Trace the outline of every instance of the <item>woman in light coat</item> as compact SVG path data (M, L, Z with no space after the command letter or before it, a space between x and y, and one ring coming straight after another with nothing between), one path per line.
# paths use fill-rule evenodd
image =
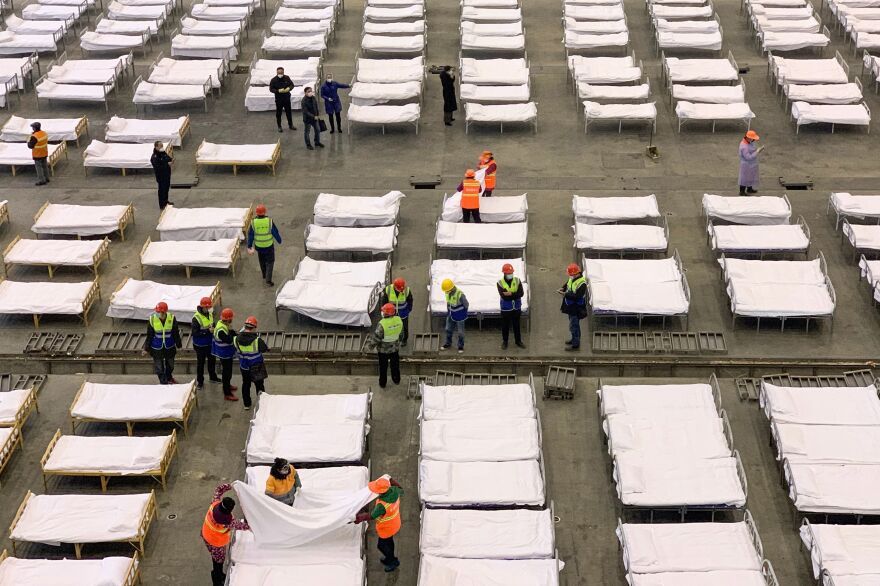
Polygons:
M759 136L754 130L749 130L742 140L739 146L739 176L738 180L739 188L739 194L742 195L757 193L756 187L758 186L759 178L759 156L765 147L759 147L754 143L759 140Z

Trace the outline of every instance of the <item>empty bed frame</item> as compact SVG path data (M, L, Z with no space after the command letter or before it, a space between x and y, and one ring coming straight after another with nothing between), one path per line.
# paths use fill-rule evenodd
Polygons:
M196 176L203 166L221 166L232 167L235 176L239 167L254 166L269 168L274 176L276 167L281 157L281 143L280 138L275 144L225 144L209 143L204 139L196 151Z
M47 201L41 207L35 215L31 231L36 234L76 236L77 237L107 235L118 232L121 240L125 241L125 229L134 222L134 211L133 204L104 206L90 206L66 204L53 204Z
M53 278L54 274L58 267L65 266L84 267L90 269L97 278L99 265L105 260L109 260L109 239L97 240L38 240L28 239L22 240L19 235L4 249L2 255L5 275L9 275L12 266L16 265L27 266L45 266L48 271L49 278Z
M29 582L43 584L62 584L74 577L78 586L137 586L140 582L140 557L136 551L131 558L114 556L101 559L78 560L62 559L29 559L10 557L5 549L0 556L0 586L15 586Z
M193 267L212 269L228 270L234 278L236 264L240 258L240 238L234 238L200 241L166 241L152 242L149 237L141 249L139 257L142 279L146 267L168 267L172 266L184 268L187 278L191 278Z
M18 282L3 279L0 283L0 314L32 315L35 328L39 328L41 317L45 315L74 315L79 317L87 327L89 322L88 315L91 308L101 297L100 288L97 281L74 283L40 282Z

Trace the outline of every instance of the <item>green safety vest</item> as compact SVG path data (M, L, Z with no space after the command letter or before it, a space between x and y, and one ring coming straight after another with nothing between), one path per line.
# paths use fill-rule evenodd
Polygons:
M403 327L403 320L397 315L389 317L385 317L380 320L380 325L382 326L384 335L382 342L388 343L397 341L402 333Z
M151 348L156 350L173 347L174 343L171 334L174 323L174 317L171 313L166 314L165 322L161 321L158 315L154 313L150 317L150 325L154 333L153 339L151 341Z
M207 314L203 314L199 311L194 312L194 318L199 324L203 330L208 330L213 324L213 309L209 309ZM206 346L211 344L212 335L208 331L207 333L193 335L193 345Z
M274 238L272 234L272 220L267 217L258 217L253 219L252 224L254 232L254 246L257 248L265 248L272 247L274 243Z

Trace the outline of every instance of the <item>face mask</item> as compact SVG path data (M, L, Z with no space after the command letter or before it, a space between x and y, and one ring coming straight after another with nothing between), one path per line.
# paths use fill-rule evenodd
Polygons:
M326 80L326 82L331 83L333 81L331 77L328 77Z
M282 73L278 73L277 76L279 79L283 77L285 75Z
M507 281L512 281L513 277L513 275L509 275L508 273L508 275L504 275L504 279Z

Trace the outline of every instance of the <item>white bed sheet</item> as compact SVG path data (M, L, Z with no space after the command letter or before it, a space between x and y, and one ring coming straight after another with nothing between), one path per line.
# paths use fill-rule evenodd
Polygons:
M575 217L576 223L599 224L629 220L641 220L661 217L656 197L653 193L646 196L622 197L590 197L573 195L572 206Z
M52 100L62 100L91 101L104 102L106 99L105 88L101 85L71 84L60 84L46 79L36 86L37 97Z
M91 281L75 283L35 282L20 282L4 280L0 284L0 314L43 314L76 315L83 313L84 309L84 302L93 285Z
M672 96L674 100L680 100L689 102L693 102L715 104L726 104L743 103L745 100L745 90L743 85L729 86L694 86L674 84L672 90Z
M732 223L754 225L787 224L791 216L791 208L789 203L782 197L769 196L739 197L734 196L730 197L708 194L704 194L702 201L703 212L710 218L718 218Z
M746 498L737 474L737 463L734 457L710 459L673 459L637 454L622 454L615 457L614 475L618 496L624 505L647 507L717 505L740 507L745 506Z
M100 33L93 31L85 31L80 38L80 45L83 50L88 51L94 51L129 50L141 47L144 43L143 39L140 35Z
M210 87L216 89L221 87L225 74L225 70L227 63L224 59L210 59L182 60L163 58L151 71L147 80L151 83L160 84L187 85L203 85L210 80Z
M521 22L501 23L476 23L468 21L462 21L460 27L462 32L478 36L493 36L498 37L519 36L523 36L523 27Z
M789 487L789 495L798 511L805 512L855 514L875 515L880 513L880 493L875 489L880 483L880 465L868 464L830 464L790 463L791 478L786 474Z
M180 56L202 58L219 58L233 60L238 58L237 38L233 36L207 36L178 34L173 37L171 43L171 57Z
M178 147L182 144L181 132L188 118L184 116L171 119L159 119L143 120L113 116L107 123L105 131L105 141L110 142L116 142L153 143L158 140Z
M147 19L164 21L168 13L168 8L163 5L127 5L114 1L109 4L107 8L107 17L114 20L143 20Z
M535 102L531 102L520 104L511 104L489 105L470 102L464 104L467 122L530 122L537 119L537 106Z
M227 163L237 162L258 163L267 162L271 160L277 147L277 143L259 144L220 144L203 141L196 152L196 162Z
M350 227L369 227L388 226L394 224L399 212L401 201L405 196L402 192L392 191L380 197L348 196L342 196L326 193L320 193L315 202L313 210L315 224L319 226Z
M579 99L592 101L599 100L605 100L616 102L631 100L647 100L650 96L650 87L647 83L636 85L601 85L591 84L587 82L579 81L577 85Z
M304 36L325 35L333 32L333 21L329 19L315 21L288 21L278 20L272 23L270 27L271 34L277 36Z
M689 33L712 33L720 31L717 20L669 20L661 18L655 18L653 22L655 29L662 32ZM678 4L681 2L674 2Z
M812 16L802 19L787 19L769 18L764 15L756 15L755 22L759 31L764 32L791 32L814 33L819 33L821 29L822 25L816 18Z
M576 249L583 250L617 251L624 250L655 251L666 251L668 244L664 229L656 226L619 224L613 225L596 225L581 223L576 223L574 227L575 233L574 237Z
M358 81L353 84L349 93L351 103L361 106L366 106L382 104L392 101L404 101L421 98L422 86L421 81L413 81L398 83L367 83Z
M0 143L0 165L23 166L34 166L34 162L31 151L28 147L26 143ZM49 144L48 148L50 158L61 146L57 144Z
M487 505L502 505L541 506L545 503L544 481L540 465L537 460L502 462L471 462L455 463L430 460L421 460L419 468L419 494L422 501L428 504L438 506Z
M622 4L612 5L607 5L589 6L570 4L564 4L564 16L570 18L581 21L618 21L624 19L625 16Z
M577 20L567 15L564 19L564 30L567 32L601 34L609 34L627 32L628 28L625 20L601 21L589 21Z
M151 35L157 35L160 27L159 20L113 20L108 18L102 20L96 24L95 31L100 34L127 35L141 35L148 33Z
M79 471L106 472L125 475L130 474L140 474L159 469L172 436L137 437L123 436L112 436L92 437L72 435L65 435L59 438L44 466L45 470L54 472Z
M762 317L793 317L832 316L836 305L825 285L812 285L783 283L757 283L745 281L730 281L727 289L731 299L731 312L739 316Z
M554 557L554 525L550 509L538 510L499 510L495 511L467 510L424 509L421 521L420 550L422 555L464 559L548 559Z
M13 586L27 584L34 586L48 585L55 586L124 586L132 558L124 557L106 557L102 559L87 560L65 559L26 559L10 557L0 563L0 586Z
M309 224L308 235L305 244L307 251L364 251L376 254L393 252L396 244L397 236L396 226L354 227L320 226L315 224Z
M68 266L91 266L94 261L94 255L104 242L99 240L52 240L20 239L4 257L5 263L18 264L45 264L55 266L61 265Z
M122 205L100 206L89 206L65 204L50 204L44 210L31 228L32 233L41 234L91 236L109 234L119 229L119 222L128 210L128 206Z
M160 234L161 241L217 240L227 238L243 238L242 230L250 208L180 208L169 205L161 216L156 229Z
M494 196L490 198L481 198L480 203L481 220L486 223L509 223L524 222L528 210L527 193L517 196ZM461 192L457 192L451 196L445 199L441 217L442 221L453 222L461 222L463 216L460 202Z
M738 103L695 103L687 101L678 101L675 108L676 115L681 120L743 120L748 121L753 119L756 116L747 103L742 102Z
M14 55L29 54L35 52L40 53L56 51L57 46L55 38L53 34L18 34L8 31L0 32L0 55Z
M674 83L705 82L712 81L720 82L729 81L735 81L739 79L739 73L728 59L721 58L715 59L683 59L672 57L666 57L665 64L669 73L670 80Z
M523 85L529 83L529 67L525 59L484 59L462 58L460 66L460 84L503 85Z
M503 585L559 586L559 570L563 564L554 559L528 560L507 560L463 559L445 558L425 555L420 559L419 578L419 586L454 586L468 584L487 586L496 584Z
M590 304L593 312L604 313L640 314L669 316L687 314L689 307L689 301L685 294L683 286L680 282L642 283L638 284L637 290L632 282L598 282L591 285L591 293Z
M107 143L93 139L84 152L83 163L85 167L140 169L152 169L150 161L154 149L152 144Z
M83 11L80 6L61 6L38 4L31 4L22 8L21 13L24 20L67 20L71 18L77 19L81 16Z
M701 18L710 19L714 16L714 10L711 5L699 6L675 6L652 4L648 7L653 18L658 19L662 18L667 19L697 19Z
M761 34L762 44L764 51L791 51L805 48L816 47L824 48L830 44L830 38L823 33L785 32L766 31Z
M110 421L142 421L172 419L180 420L183 416L183 410L193 392L192 383L164 385L105 384L86 382L79 396L70 409L72 417Z
M570 30L566 30L564 34L564 44L567 49L591 49L605 47L626 47L629 42L629 36L628 32L623 32L604 34L583 33Z
M360 106L352 103L349 107L348 114L349 120L360 123L377 124L412 123L418 122L420 118L420 104Z
M525 48L525 39L524 35L509 36L496 36L475 34L464 32L461 36L461 49L475 51L523 51ZM615 35L606 35L610 37Z
M778 459L786 458L791 462L826 463L880 464L880 426L790 424L772 422L772 432L777 447Z
M334 6L326 6L318 8L311 8L289 7L281 5L277 10L273 19L275 21L289 21L318 22L326 20L334 20L335 16Z
M656 119L656 106L654 102L630 104L602 104L590 101L583 102L585 116L589 120L650 120L652 121Z
M865 575L880 574L880 527L873 525L817 524L801 525L799 532L802 541L811 554L814 576L818 577L821 570L827 570L834 578L835 585L839 583L837 577L852 576L856 581ZM867 586L874 582L855 582Z
M47 80L57 84L98 84L102 85L106 84L110 84L114 82L118 73L116 69L102 68L87 69L75 62L67 62L61 65L53 65L49 70L47 74Z
M778 83L811 84L843 84L849 81L847 73L835 58L825 59L795 59L773 56L771 63L775 70Z
M433 260L430 269L432 288L439 290L441 281L446 278L451 278L456 284L464 286L495 286L500 278L502 266L509 263L514 269L514 274L524 281L527 280L523 258L513 259L457 260L443 259Z
M830 196L831 202L838 213L860 218L871 217L880 217L880 195L854 195L844 192L833 192Z
M424 58L420 56L409 59L368 59L360 58L357 62L357 81L371 83L401 83L409 81L421 81L424 77Z
M212 36L219 35L234 35L241 33L242 23L233 21L220 21L200 20L188 17L186 17L180 20L180 33L189 36L208 35Z
M762 572L758 570L711 570L702 572L679 572L644 574L636 574L632 576L630 586L703 586L708 583L714 586L766 586L767 582Z
M271 93L268 86L264 85L252 85L246 89L245 106L247 110L251 112L264 111L275 111L275 95ZM318 84L316 78L309 81L301 82L290 92L292 109L296 111L301 110L301 100L304 96L304 87L314 87ZM254 79L252 76L252 84ZM297 84L297 80L293 82Z
M252 11L252 7L218 6L209 6L203 3L198 3L191 6L191 15L195 18L204 20L227 21L232 21L239 22L249 17Z
M364 23L363 31L367 34L423 34L426 28L424 19L414 21L402 21L374 22L368 21Z
M321 59L313 56L304 58L288 60L282 59L258 59L251 70L251 85L267 85L275 75L278 67L284 68L285 72L296 85L304 85L314 82L318 77L318 72Z
M424 18L425 10L424 5L409 5L411 6L395 7L389 8L385 7L367 6L364 11L364 19L374 21L394 21L411 19L412 20Z
M143 252L140 261L143 266L187 266L220 269L227 269L231 266L233 252L239 241L237 238L208 241L163 241L151 242Z
M291 576L295 576L296 582L311 584L323 583L341 586L361 586L365 572L365 561L358 557L348 557L309 564L309 560L289 565L264 565L244 563L237 563L231 566L229 570L228 586L284 586L290 583Z
M295 548L285 547L271 547L261 543L255 543L252 531L236 531L230 549L229 556L235 565L248 564L264 568L270 566L284 566L287 570L287 579L285 583L289 583L291 574L302 566L332 566L354 564L362 564L363 530L359 525L351 524ZM240 586L254 586L252 582L240 583ZM358 583L351 586L362 586ZM265 586L258 582L259 586Z
M277 294L275 302L276 308L288 309L307 316L324 323L368 327L372 324L369 312L374 308L370 307L371 288L360 286L346 286L333 283L313 282L297 279L285 283Z
M793 102L791 111L792 116L797 122L797 126L819 123L841 124L863 126L869 126L871 120L869 111L864 104L836 105L829 105L811 104L804 102Z
M362 262L336 262L315 260L309 257L304 257L297 266L295 279L305 281L316 282L328 285L356 286L373 288L376 284L385 282L388 263L384 261Z
M30 60L31 56L18 58L14 57L10 58L0 58L0 81L4 82L9 80L14 76L18 76L18 90L25 90L25 80L23 74L26 75L33 70L33 66Z
M112 294L106 316L113 318L148 320L158 302L163 301L168 304L170 312L179 320L189 321L194 307L197 307L202 297L211 297L216 286L183 286L166 284L145 280L128 279L121 289Z
M805 388L780 387L762 380L760 399L765 415L778 423L793 423L811 425L849 425L880 426L880 400L877 396L877 389L872 385L868 387L845 387Z
M793 101L801 101L816 104L850 104L859 102L863 99L863 95L856 83L845 83L841 84L814 84L810 85L790 84L785 86L786 97Z
M280 36L276 35L265 38L261 46L262 50L266 52L322 52L327 48L326 36L323 34L316 34L296 36Z
M487 415L484 419L452 420L435 420L421 422L420 453L424 459L451 462L499 462L536 459L540 458L541 448L537 420L533 418L505 419Z
M336 466L317 468L299 468L296 472L302 483L309 490L300 490L292 508L301 510L325 507L326 499L340 493L354 492L366 486L370 479L368 467L363 466ZM250 466L245 469L246 480L249 485L257 489L264 489L270 473L271 466Z
M488 224L457 223L440 220L438 223L435 242L438 247L443 248L513 249L524 249L527 244L528 226L527 222L520 222L500 224Z
M471 6L462 6L461 21L486 22L518 22L522 21L522 12L520 8L483 8Z
M621 84L635 82L642 78L642 68L637 64L633 63L631 57L618 58L598 57L585 57L577 55L569 56L569 67L576 81L594 84Z
M425 47L425 37L423 34L409 35L385 35L363 34L361 41L361 49L369 51L392 53L405 53L422 52Z
M507 419L520 418L536 418L536 410L533 392L529 384L507 384L505 385L473 385L439 386L424 385L422 389L422 419L427 421L436 420L454 420L481 419L487 413L492 413L494 417Z
M667 30L661 30L657 32L657 40L658 46L662 49L684 49L717 51L721 49L723 42L722 35L720 30L712 32L701 33L693 32L678 32Z
M246 448L247 460L249 464L259 463L263 464L272 463L276 457L282 457L294 463L306 463L357 462L363 457L365 445L365 435L368 428L364 421L356 422L349 421L341 423L301 424L294 424L278 426L254 423L251 427Z
M775 225L711 225L710 230L712 248L720 252L769 251L803 251L809 246L809 239L801 226L797 224L779 224Z
M625 453L647 455L662 458L672 455L686 459L694 458L707 459L730 457L731 449L726 438L721 418L717 416L696 416L692 418L676 414L673 410L657 414L663 418L626 415L610 415L605 419L603 426L609 439L609 451L612 456Z
M712 387L708 384L666 384L662 385L604 385L597 391L600 397L602 412L605 416L622 415L647 418L662 417L667 418L676 415L694 420L700 419L717 418L718 412L712 392Z
M253 420L255 424L280 426L285 425L317 425L328 423L362 422L368 419L370 400L369 393L312 395L286 395L261 393L255 415Z
M880 249L880 226L874 225L848 224L843 224L843 233L854 247L863 250L876 250Z
M33 122L40 121L43 131L47 133L50 141L66 141L77 140L77 126L83 122L84 117L76 118L24 118L13 115L4 123L0 135L0 140L8 142L26 142L33 131L30 126Z
M32 388L30 389L15 389L8 391L0 392L0 424L6 426L10 426L17 423L16 417L19 410L34 392Z
M611 282L642 285L648 283L679 282L681 278L681 272L674 257L660 259L640 259L636 260L604 259L584 259L585 277L594 283Z
M52 34L59 31L63 34L68 31L67 21L59 20L26 20L11 14L5 18L6 28L9 31L17 34L30 35L39 35Z
M737 282L746 282L760 284L805 284L810 285L825 284L825 275L822 271L822 266L819 258L806 261L793 261L779 260L769 261L745 259L724 258L719 260L727 279Z

